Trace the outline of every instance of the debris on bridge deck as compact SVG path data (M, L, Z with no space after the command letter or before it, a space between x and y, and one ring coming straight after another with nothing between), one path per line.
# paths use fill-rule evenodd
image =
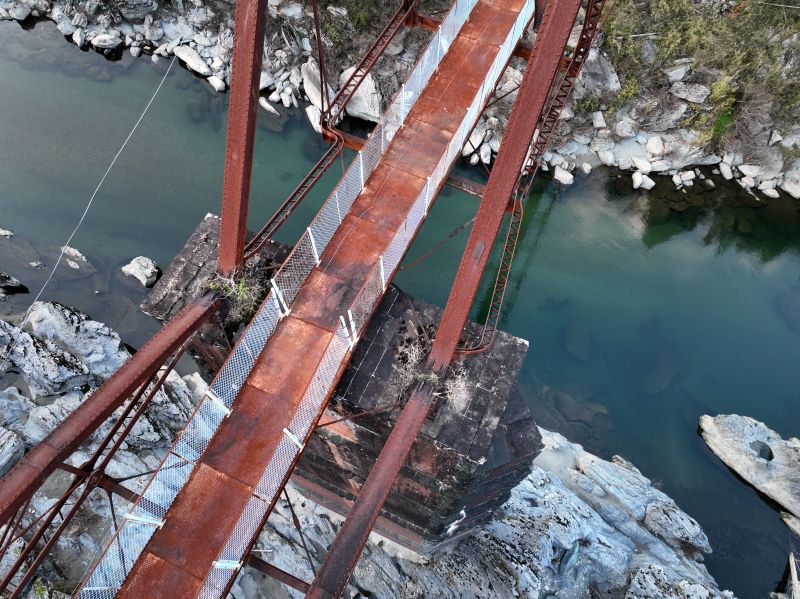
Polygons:
M415 551L425 554L470 532L506 500L511 489L530 471L530 463L541 447L537 426L514 384L528 347L525 341L500 331L493 347L488 353L465 357L440 384L440 396L433 417L427 421L375 528L377 533ZM417 380L416 362L423 358L441 314L441 308L412 297L391 286L360 341L323 418L321 424L370 411L365 415L317 429L296 469L293 481L312 500L344 515L384 444L410 388ZM199 282L208 280L216 265L218 219L210 214L203 220L142 305L149 314L161 319L179 310L185 302L206 290ZM264 250L262 269L275 269L286 256L288 248L272 241ZM212 339L204 337L194 349L201 358L216 357ZM471 325L477 335L480 327Z
M217 269L217 258L219 242L220 217L208 213L193 232L184 246L173 260L166 271L142 302L141 308L146 314L166 323L188 303L207 292ZM208 322L198 331L197 338L190 343L189 350L198 360L206 375L211 376L220 369L230 350L229 344L216 323ZM245 277L268 282L292 248L269 240L262 248L246 265ZM226 328L230 334L235 333L236 325L226 324ZM268 291L265 284L264 295Z

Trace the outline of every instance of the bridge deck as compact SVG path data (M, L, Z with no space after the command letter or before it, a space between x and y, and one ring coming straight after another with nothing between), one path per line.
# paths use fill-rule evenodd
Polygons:
M204 585L222 548L228 543L264 471L288 428L339 324L339 317L350 309L380 256L384 253L462 123L505 39L517 20L526 0L480 0L387 150L329 244L292 305L291 313L281 320L236 399L230 414L222 423L169 510L163 526L154 533L117 595L123 597L195 597ZM274 504L278 496L266 498ZM251 539L241 539L245 547Z

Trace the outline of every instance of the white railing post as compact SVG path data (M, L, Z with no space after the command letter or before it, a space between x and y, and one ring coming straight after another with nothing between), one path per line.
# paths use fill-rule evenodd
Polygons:
M364 176L363 159L363 152L359 152L359 168L361 183L361 188L363 191L365 184Z
M356 329L353 316L352 311L351 309L348 309L347 313L351 329L351 334L354 341L354 344L357 339L358 338Z
M355 342L351 336L346 322L343 315L340 315L340 321L343 328L349 345L351 349L355 346Z
M405 83L403 83L401 87L401 126L405 119L406 114L405 109L406 104Z
M289 313L289 309L281 291L278 286L274 278L271 281L272 288L275 293L276 301L278 304L278 310L281 317L285 317ZM280 310L282 306L283 310Z
M226 417L230 415L231 411L228 407L222 400L213 390L210 386L206 391L205 396L216 406L222 411L223 411Z
M310 227L307 227L307 232L311 245L313 255L317 265L321 264L320 263L320 257L318 251L312 231Z
M338 187L337 187L334 192L334 196L336 204L338 217L339 218L339 222L341 225L342 219L343 221L340 205Z
M384 265L384 259L382 254L379 259L379 272L383 291L387 290L386 289L386 281Z
M431 179L430 175L427 179L425 194L424 214L427 215L430 203L430 195Z

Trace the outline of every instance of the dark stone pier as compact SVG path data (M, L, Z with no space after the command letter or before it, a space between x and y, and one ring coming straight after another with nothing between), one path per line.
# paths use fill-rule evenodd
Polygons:
M456 363L439 384L437 404L422 429L374 529L380 535L418 553L429 553L466 535L490 518L495 508L506 501L512 488L530 472L530 463L542 446L533 416L516 390L516 380L528 347L527 342L500 331L490 351L467 357ZM392 285L387 292L355 350L351 360L291 479L309 499L342 515L346 514L383 446L412 388L423 374L419 364L427 354L442 309L411 297ZM205 292L215 269L219 220L211 214L204 219L141 307L149 314L163 321L178 311L186 301ZM228 343L219 326L205 329L192 347L194 353L212 373L222 364ZM250 269L249 275L268 279L289 251L284 246L269 243ZM236 323L225 324L229 334L236 331ZM479 327L472 323L470 332L477 333Z

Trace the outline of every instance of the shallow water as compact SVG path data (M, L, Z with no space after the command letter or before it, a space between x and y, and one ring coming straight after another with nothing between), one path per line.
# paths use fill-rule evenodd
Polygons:
M774 310L775 297L800 285L800 227L796 205L781 201L761 208L729 186L682 203L672 193L643 198L629 188L629 180L600 170L561 192L545 177L540 180L526 207L524 236L515 263L502 327L532 342L520 383L541 425L558 430L606 458L617 453L629 459L703 525L715 550L706 563L722 588L730 588L742 599L768 596L783 574L787 549L797 542L770 506L719 463L695 432L701 413L743 413L762 420L785 436L798 434L800 418L800 338ZM144 60L112 62L64 43L49 24L24 32L14 24L0 22L0 226L19 233L11 242L0 241L0 265L37 291L45 273L26 267L34 250L46 260L69 234L95 185L167 67ZM175 67L159 96L106 183L74 243L99 270L92 276L77 275L62 266L44 297L75 305L117 328L131 345L139 345L156 326L135 309L144 289L118 273L119 266L142 253L165 267L206 211L218 212L224 151L225 96L214 95L206 83ZM298 113L281 121L261 112L256 146L251 225L258 225L281 201L325 148ZM464 232L418 266L400 273L395 281L408 292L443 305L466 237ZM448 189L442 193L406 262L418 256L475 213L476 199ZM281 233L282 241L294 241L337 176L334 171ZM17 312L33 298L28 294L0 304L1 314ZM701 206L703 201L720 204L712 210ZM487 302L485 282L481 305Z

